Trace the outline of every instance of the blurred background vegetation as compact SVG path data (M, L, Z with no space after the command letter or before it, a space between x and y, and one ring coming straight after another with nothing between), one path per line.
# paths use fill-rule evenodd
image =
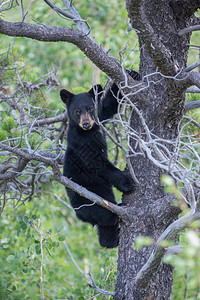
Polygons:
M68 299L72 300L101 299L112 299L111 296L102 295L89 287L86 278L78 271L66 249L67 245L78 265L86 274L90 271L95 279L96 285L106 290L114 290L117 271L117 249L107 250L99 247L95 229L90 226L79 221L72 210L60 202L58 199L68 202L64 187L54 181L42 185L31 200L16 208L12 199L8 200L1 217L0 230L0 299L40 299L40 264L41 260L40 237L35 228L42 230L45 236L43 243L44 257L43 266L44 294L46 299ZM91 87L92 78L103 85L107 82L107 77L101 72L73 45L61 42L57 43L45 43L23 38L14 38L1 36L0 40L2 52L6 51L8 47L12 47L9 57L9 64L23 67L20 72L21 81L31 82L54 69L57 73L60 84L56 89L50 89L42 88L43 94L36 91L31 100L46 108L46 116L51 116L54 111L63 112L64 108L59 97L59 91L63 86L75 93L86 91ZM134 31L128 31L129 23L124 1L85 0L73 3L83 19L88 20L91 27L91 34L100 45L113 56L124 61L124 65L137 71L139 70L139 53L137 37ZM177 242L186 246L181 254L166 257L166 262L172 263L175 268L172 300L190 299L191 300L200 299L200 243L198 227L197 223L180 235ZM33 24L35 20L48 26L74 26L72 22L68 22L60 17L43 2L25 0L23 9L28 12L27 21ZM5 115L6 108L0 104L0 109L2 121L0 131L0 138L4 139L5 135L13 134L16 124ZM12 21L21 21L21 8L17 6L10 11L4 13L5 20ZM13 77L13 70L5 74L2 80L6 80L8 88L14 90L17 79ZM190 64L198 60L199 52L191 48L187 64ZM200 123L200 109L186 113ZM114 163L116 159L114 145L109 140L110 158ZM194 33L190 44L199 45L199 33ZM123 169L125 165L123 153L118 156L118 166ZM199 100L199 94L191 94L187 96L189 101ZM195 126L191 125L189 129L192 135L200 135ZM115 191L118 203L122 194ZM33 145L38 142L36 135L33 139ZM61 1L54 1L57 6L61 6ZM34 226L29 225L31 221Z

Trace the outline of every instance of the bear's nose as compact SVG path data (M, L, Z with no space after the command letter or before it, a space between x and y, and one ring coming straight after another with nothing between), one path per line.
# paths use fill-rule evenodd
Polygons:
M87 130L90 128L90 124L89 121L86 120L85 122L84 120L82 124L84 129Z

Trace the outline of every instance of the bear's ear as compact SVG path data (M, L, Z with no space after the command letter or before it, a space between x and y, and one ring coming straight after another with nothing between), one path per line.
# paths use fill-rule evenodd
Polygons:
M101 99L103 89L101 85L100 84L96 84L98 85L95 85L90 89L88 93L89 93L94 99L96 94L97 94L99 99L100 97Z
M63 102L67 105L68 105L71 99L74 95L74 94L65 89L62 89L60 92L60 96Z

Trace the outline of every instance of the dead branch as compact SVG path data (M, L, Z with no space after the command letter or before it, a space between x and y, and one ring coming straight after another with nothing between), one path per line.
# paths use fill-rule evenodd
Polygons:
M200 89L195 87L191 87L193 88L187 88L186 93L200 93Z
M37 161L42 162L46 165L52 167L52 171L55 179L66 187L67 187L78 193L80 195L101 206L113 212L126 219L128 217L125 209L116 205L89 191L85 188L81 186L80 186L74 182L61 174L58 163L54 160L45 157L41 155L36 151L25 151L21 149L16 149L4 144L0 141L0 149L11 152L12 153L26 160L27 161Z
M181 36L183 35L191 32L200 30L200 25L194 25L196 26L191 26L183 29L178 32L178 35Z
M186 68L185 69L184 71L187 72L189 72L196 68L200 65L200 60L192 64Z
M72 43L76 45L93 63L110 77L118 82L123 82L124 78L123 73L118 63L111 57L105 52L105 50L87 36L83 35L79 30L71 28L65 27L55 27L39 26L26 23L16 22L8 22L0 19L0 33L10 36L23 37L34 39L39 41L50 42L56 42L60 41ZM129 79L133 86L135 81L129 76Z
M185 108L184 106L185 112L186 112L193 109L197 109L200 108L200 100L196 100L198 101L194 101L187 103L185 103Z

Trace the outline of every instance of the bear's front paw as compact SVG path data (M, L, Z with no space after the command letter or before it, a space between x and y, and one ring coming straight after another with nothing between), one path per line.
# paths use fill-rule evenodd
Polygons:
M123 179L122 177L119 185L118 188L118 189L124 193L126 193L126 194L134 191L135 189L135 184L131 177L130 177L127 175L123 173L124 177L123 175Z

